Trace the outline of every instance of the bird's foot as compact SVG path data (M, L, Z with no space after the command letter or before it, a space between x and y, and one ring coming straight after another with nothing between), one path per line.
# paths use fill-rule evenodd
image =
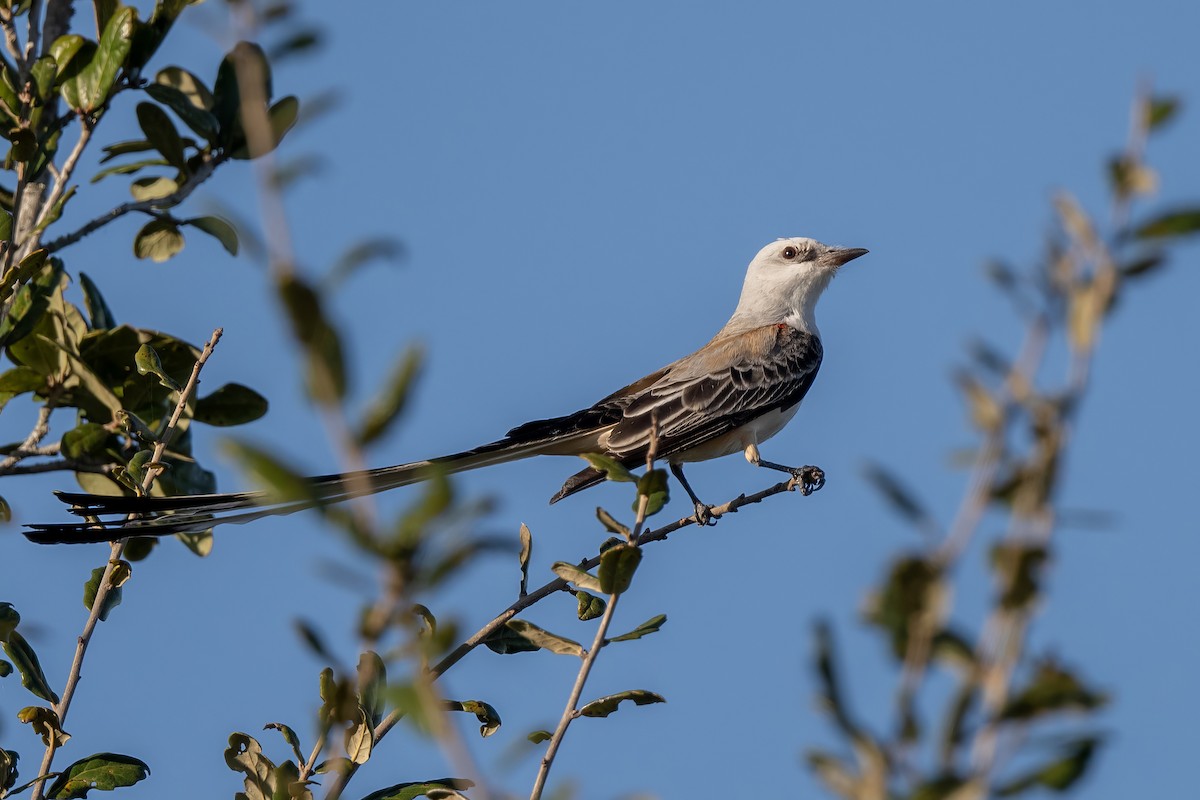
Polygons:
M709 526L715 526L717 523L717 518L712 515L712 506L699 501L694 501L694 518L697 524L702 527Z
M825 483L825 474L819 467L808 465L790 470L792 477L789 488L791 490L798 488L805 497L821 489Z

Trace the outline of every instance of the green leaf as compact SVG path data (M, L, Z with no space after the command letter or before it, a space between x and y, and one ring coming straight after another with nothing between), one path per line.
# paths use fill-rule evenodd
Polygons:
M864 468L864 474L867 480L883 497L898 515L919 528L929 530L937 530L938 526L936 521L899 477L878 463L868 463Z
M288 725L281 723L269 723L264 726L264 730L278 730L286 743L290 745L298 762L304 762L306 757L302 754L300 741L294 730Z
M893 655L899 660L903 660L907 651L910 627L915 621L924 619L929 614L935 613L940 606L939 598L943 597L946 589L940 565L922 556L904 555L893 562L883 588L878 594L870 599L864 614L866 620L885 630L890 636Z
M417 782L401 783L378 790L366 796L362 800L416 800L416 798L430 796L438 790L464 790L473 787L474 783L468 779L450 778L444 778Z
M553 737L550 731L543 730L536 730L527 735L527 740L534 744L538 744L549 740Z
M173 222L161 219L154 219L145 225L137 234L134 241L134 255L140 259L149 259L157 263L165 262L182 250L185 243L183 234Z
M179 183L174 179L163 176L149 176L134 180L130 185L130 192L136 201L147 201L160 200L169 197L178 191ZM162 219L154 219L142 230L145 231L157 223L168 226L177 231L177 227L173 221Z
M151 773L148 765L134 757L112 753L98 753L75 762L65 769L46 791L46 796L55 800L67 800L86 797L91 789L107 791L117 788L131 786L147 777Z
M53 704L58 705L59 696L51 689L33 649L24 638L19 631L14 630L9 632L8 639L3 644L3 649L21 674L22 685L36 696Z
M88 41L78 34L66 34L55 40L49 48L49 53L53 57L56 67L56 78L61 78L66 73L75 74L81 65L73 64L74 59L83 51ZM84 53L85 57L90 54Z
M1085 774L1097 749L1102 742L1099 736L1088 736L1069 743L1063 749L1063 753L1050 762L1034 769L1026 774L996 788L995 792L997 797L1007 797L1022 793L1039 785L1060 793L1068 790Z
M187 172L187 165L181 138L166 112L153 103L143 102L137 105L136 112L139 125L147 139L169 164L182 171Z
M217 239L231 256L237 256L239 249L239 239L236 229L228 222L220 217L212 216L205 216L184 220L183 222L200 230Z
M832 630L828 622L821 620L814 625L816 644L814 659L820 687L818 701L823 710L831 715L839 730L850 740L857 743L868 741L861 728L852 718L841 688L841 679L837 662Z
M388 380L365 411L361 429L357 435L359 446L367 446L382 437L401 416L405 408L422 360L422 354L419 348L410 347L395 365Z
M19 776L17 765L19 758L19 754L11 750L0 749L0 790L7 792L13 789ZM22 789L12 793L12 797L24 790ZM4 675L2 669L0 669L0 675Z
M268 121L271 131L271 138L267 149L262 152L250 152L251 143L247 142L232 148L231 153L232 158L242 160L260 157L276 149L297 121L300 107L298 98L294 96L286 96L278 101L269 108L267 113Z
M542 649L520 634L506 626L501 626L483 639L482 643L495 653L505 655L527 652L534 652Z
M62 436L61 447L62 454L68 458L76 461L89 460L96 460L96 456L103 456L110 443L114 443L114 435L103 425L88 422L79 425Z
M588 453L581 456L595 469L605 473L607 480L621 482L637 482L638 478L619 462L607 455L596 453Z
M55 59L51 56L42 56L35 61L30 71L39 103L45 103L52 95L54 84L59 72Z
M1153 273L1165 264L1166 260L1164 253L1155 252L1139 256L1128 262L1123 263L1118 267L1121 278L1139 278Z
M86 273L80 272L79 277L80 285L84 295L84 305L89 317L89 326L91 330L106 330L116 327L115 318L97 286Z
M18 721L25 724L30 724L35 733L41 737L45 746L50 747L52 743L56 747L62 746L72 737L63 730L58 714L52 708L28 706L18 711L17 716Z
M100 163L105 163L117 157L133 153L153 151L153 147L150 142L143 140L131 140L108 145L102 148L105 155L101 158Z
M70 373L78 379L87 396L96 401L95 407L83 401L83 397L76 397L76 403L84 407L92 414L100 414L105 408L109 413L110 420L121 410L121 402L112 391L77 354L60 342L37 332L36 336L50 346L59 350L70 364Z
M11 144L6 161L6 169L11 167L14 162L29 162L36 154L38 149L36 136L31 130L24 128L15 128L8 132L8 138Z
M16 628L20 621L20 615L11 602L0 602L0 643L7 642L11 634Z
M180 93L193 108L207 111L212 109L214 101L212 94L204 83L192 73L178 66L169 66L157 72L153 86L159 86L172 89ZM151 87L147 87L148 93Z
M577 607L577 616L579 620L586 621L600 617L604 612L607 606L606 602L602 599L582 590L576 591Z
M321 296L312 286L294 275L289 274L280 280L277 288L282 302L288 313L293 335L303 344L308 355L307 374L310 394L322 405L330 405L344 397L346 390L345 364L340 337L323 312Z
M657 703L666 703L665 698L658 694L645 690L628 690L591 701L579 709L580 715L590 717L606 717L615 712L622 701L628 700L639 706Z
M180 391L181 387L172 377L165 372L157 351L148 343L143 343L135 354L134 362L138 373L142 375L152 375L158 378L161 385L173 391Z
M399 261L405 250L400 242L392 238L378 237L359 242L342 254L331 269L327 279L328 284L337 285L368 263L379 260Z
M1142 224L1134 230L1134 236L1141 239L1171 238L1189 235L1200 232L1200 208L1186 208L1171 211L1160 215Z
M628 589L642 557L640 548L626 544L621 544L608 549L602 554L598 571L599 587L604 594L619 595Z
M110 581L113 588L106 594L104 603L98 612L100 621L106 621L110 612L122 602L122 586L131 576L131 565L123 560L118 562L112 573ZM99 590L105 567L97 567L92 571L90 579L85 583L83 601L84 607L89 610L93 607Z
M50 266L45 268L30 282L24 284L16 291L9 313L0 318L0 346L7 346L22 339L31 333L49 306L51 295L60 288L62 277L62 263L57 259L50 259ZM35 254L31 254L26 260L32 259Z
M14 668L13 668L12 664L5 660L0 659L0 678L6 677L12 673Z
M208 395L197 400L193 416L194 420L205 424L222 427L241 425L261 418L268 411L268 401L254 390L238 383L228 383Z
M268 502L277 503L317 499L310 484L303 476L263 449L235 440L226 440L222 446L228 455L238 462L254 483L270 494Z
M618 521L608 512L604 508L597 507L596 512L597 518L608 531L626 537L630 536L630 529Z
M579 588L598 592L602 591L600 580L580 567L566 562L558 561L553 564L551 568L554 573L564 580L574 584Z
M1147 118L1147 126L1150 131L1154 131L1172 119L1176 114L1180 106L1178 98L1170 96L1158 96L1150 99Z
M385 691L387 684L387 675L385 663L379 655L369 650L361 654L357 667L358 683L357 689L360 703L369 716L372 727L379 724L385 707Z
M107 99L129 54L136 20L136 11L131 7L121 7L113 13L105 25L93 57L78 73L64 82L62 88L62 95L66 103L77 111L88 113L100 108Z
M30 392L39 392L43 393L48 390L48 383L46 377L30 367L20 366L0 374L0 410L2 410L8 401L17 396Z
M613 642L618 641L629 641L639 639L645 636L658 631L667 620L666 615L659 614L653 617L627 633L611 638L607 641Z
M578 642L553 634L526 620L514 619L505 623L508 628L530 642L553 653L563 655L572 655L582 657L585 653L584 649Z
M143 88L149 96L171 109L190 129L210 143L215 143L218 138L218 123L214 115L204 108L196 105L195 98L172 86L153 83Z
M485 738L491 736L501 727L502 723L500 716L493 706L485 702L476 700L460 701L446 700L445 704L447 709L451 711L462 711L474 714L481 724L480 735Z
M638 481L638 491L639 499L634 501L633 510L636 514L640 507L640 497L644 496L648 498L647 505L644 516L649 517L659 512L669 500L668 480L666 470L652 469L643 474Z
M1037 600L1040 590L1040 580L1042 568L1050 555L1044 546L1009 542L1003 542L993 547L989 555L991 563L999 579L1002 589L1000 603L1005 609L1012 610L1025 608Z
M1000 720L1029 720L1049 714L1070 711L1091 711L1108 703L1108 695L1088 688L1073 674L1052 660L1047 660L1037 665L1034 676L1029 683L1014 694L998 715Z

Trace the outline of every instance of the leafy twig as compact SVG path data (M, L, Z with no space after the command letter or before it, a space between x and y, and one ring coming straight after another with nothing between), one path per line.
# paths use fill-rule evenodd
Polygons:
M60 723L64 724L81 675L83 660L101 613L113 588L112 578L124 552L125 542L119 541L112 544L109 560L102 575L84 627L78 639L74 658L59 702L55 707ZM165 468L161 461L167 447L174 436L179 420L198 386L200 371L212 353L224 330L217 328L204 347L194 366L189 379L179 394L179 399L167 426L159 437L141 485L143 491L147 493L157 476ZM47 777L57 748L57 740L52 736L44 754L39 774ZM45 783L43 778L34 789L31 800L41 800Z
M188 197L198 186L209 178L217 167L229 158L227 154L221 154L204 162L175 192L162 198L124 203L93 219L72 233L66 234L44 245L44 249L51 253L55 252L73 244L102 227L132 212L150 212L156 209L176 206Z
M43 226L57 203L63 195L80 158L91 138L94 128L94 119L86 115L81 118L80 133L75 145L61 167L56 173L53 187L49 195L44 201L31 233L30 245L20 247L22 253L35 247L40 234L39 228Z

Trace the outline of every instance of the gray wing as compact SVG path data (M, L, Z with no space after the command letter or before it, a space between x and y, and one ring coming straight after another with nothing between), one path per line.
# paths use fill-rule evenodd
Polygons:
M622 417L612 430L607 442L610 453L634 464L644 459L650 443L652 415L657 417L659 457L668 458L738 428L770 411L790 408L802 400L816 377L824 353L818 337L781 324L722 338L668 368L658 380L632 397L613 399L622 404Z

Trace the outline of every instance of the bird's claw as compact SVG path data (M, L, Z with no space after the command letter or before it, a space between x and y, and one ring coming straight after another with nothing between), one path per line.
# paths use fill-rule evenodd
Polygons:
M697 524L702 527L707 526L716 526L717 520L712 513L712 507L701 502L694 503L694 518Z
M819 467L808 465L791 470L792 477L791 488L799 488L803 496L807 496L821 489L825 483L825 474Z

